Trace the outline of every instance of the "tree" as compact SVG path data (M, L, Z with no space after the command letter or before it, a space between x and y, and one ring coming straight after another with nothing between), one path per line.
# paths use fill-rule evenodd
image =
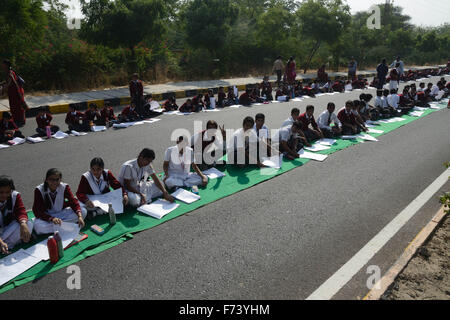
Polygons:
M301 30L303 35L311 38L315 42L311 50L304 69L304 73L306 73L313 57L323 42L332 45L337 42L349 25L351 19L349 6L343 4L342 0L308 0L302 4L297 12L297 15L300 22Z

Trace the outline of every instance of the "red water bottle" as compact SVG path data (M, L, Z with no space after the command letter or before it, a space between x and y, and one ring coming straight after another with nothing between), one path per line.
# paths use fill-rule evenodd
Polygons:
M59 259L58 250L58 246L56 241L53 236L50 236L48 239L47 244L50 260L50 261L52 264L56 264L57 263Z
M64 250L62 240L60 235L58 231L55 231L53 236L57 244L58 248L58 255L59 259L62 259L64 255Z
M51 139L51 128L50 126L46 126L46 133L47 139Z

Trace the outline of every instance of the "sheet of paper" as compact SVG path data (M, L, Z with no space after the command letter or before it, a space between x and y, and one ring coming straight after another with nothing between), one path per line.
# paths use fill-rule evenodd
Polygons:
M122 189L118 189L108 193L99 195L88 195L88 198L93 202L94 206L98 207L105 211L106 212L108 212L109 208L108 204L111 203L115 214L122 214L124 211L123 202L123 198Z
M17 137L13 139L10 141L14 142L14 145L19 145L25 143L26 140L22 138Z
M211 97L210 100L210 108L215 109L216 107L216 101L214 97Z
M426 110L426 108L422 107L415 106L413 109L415 111L422 111Z
M133 126L141 125L144 124L144 121L136 121L138 122L133 122L132 125Z
M295 98L290 101L299 102L300 102L304 99L300 98Z
M21 249L7 256L0 260L0 286L8 282L32 267L42 260L36 257L29 255L25 250Z
M156 101L152 101L150 104L150 110L157 110L161 108L158 102Z
M171 115L180 113L180 112L176 110L174 111L169 111L164 113L164 114L169 115Z
M362 139L368 141L378 142L379 140L367 134L361 134L357 135L357 137Z
M331 146L333 145L338 141L334 139L323 138L325 139L322 139L316 142L318 143L325 146Z
M30 136L31 137L27 137L26 140L30 142L35 143L45 142L45 139L41 138L43 137L38 137L34 138Z
M267 158L263 158L262 164L270 168L279 169L281 168L282 162L282 156L272 156L274 157Z
M316 161L323 162L328 156L304 151L302 148L298 153L300 156L300 158L307 159L315 160Z
M424 113L425 112L414 111L416 112L412 112L408 115L415 117L421 117Z
M69 135L61 131L56 132L54 135L52 135L53 138L58 139L63 139L68 137Z
M70 132L75 136L83 136L88 134L85 132L80 132L73 130Z
M159 121L162 119L146 119L148 120L143 120L143 123L148 124L154 123Z
M173 203L171 203L165 200L159 199L153 203L139 207L137 210L140 212L155 218L160 219L174 210L179 207L179 204Z
M125 122L127 123L121 123L113 124L113 128L119 129L122 128L127 128L133 125L132 123L128 122L129 123Z
M105 131L107 130L106 126L93 126L91 129L91 131L96 132Z
M200 196L181 188L180 188L173 193L172 192L172 196L179 200L188 204L190 204L199 200L200 200L201 197Z
M10 146L9 145L1 144L0 145L0 149L9 148Z
M384 133L384 131L371 128L369 128L368 133L372 133L379 134Z
M212 168L202 172L210 179L215 179L220 178L226 176L226 174L222 173L222 172L215 168Z
M222 110L218 109L207 109L203 111L207 112L219 112Z
M43 261L49 260L49 255L47 245L47 239L46 239L41 242L25 250L27 253L35 257L40 259L41 260L45 260Z
M340 137L342 138L340 139L347 140L352 140L356 139L356 135L344 135Z
M233 105L229 106L229 108L239 108L243 106L241 105Z
M329 146L323 145L319 143L315 143L317 144L314 144L310 147L304 147L304 149L310 151L315 152L327 150L331 149L331 147Z
M62 239L63 247L64 248L65 248L79 235L80 229L78 225L79 224L74 223L62 222L63 223L59 226L60 225L54 225L54 231L58 231Z

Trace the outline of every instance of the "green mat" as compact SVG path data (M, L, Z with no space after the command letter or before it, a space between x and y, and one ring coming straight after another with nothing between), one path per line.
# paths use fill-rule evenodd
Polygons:
M63 258L53 266L49 261L42 261L1 287L0 294L39 278L47 274L66 267L86 258L106 250L132 238L132 234L152 228L158 225L213 202L243 190L251 187L303 165L310 161L306 159L298 159L290 161L284 159L281 170L269 169L260 169L253 166L244 169L240 169L232 166L227 166L221 170L227 175L223 178L210 180L207 187L199 189L200 200L189 205L177 200L180 205L177 209L159 220L140 213L135 210L128 210L123 214L117 216L117 223L113 226L109 226L109 219L107 215L98 217L93 221L87 222L83 232L89 235L87 239L65 250ZM409 116L403 116L404 121L379 125L375 128L385 132L381 134L371 134L374 138L385 134L420 118ZM354 140L338 140L330 149L318 153L325 154L330 154L362 142L359 138ZM92 224L97 224L106 230L105 234L101 236L94 233L89 229ZM14 251L34 245L34 243L15 247ZM439 110L435 109L427 109L422 117ZM43 235L35 243L42 241L47 238ZM31 211L28 216L33 217Z

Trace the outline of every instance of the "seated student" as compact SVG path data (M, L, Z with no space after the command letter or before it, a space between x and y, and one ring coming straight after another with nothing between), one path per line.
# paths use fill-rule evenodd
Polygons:
M228 90L227 97L228 103L230 103L230 105L239 104L239 100L237 96L234 91L234 88L230 86L229 88L228 86Z
M366 121L371 120L371 121L375 121L379 120L380 116L379 112L374 107L369 104L373 97L371 94L361 94L360 97L361 102L360 104L359 113L365 122Z
M409 96L410 89L407 85L403 90L402 94L400 95L399 96L399 107L403 114L405 114L412 110L412 109L414 106L414 101L411 100Z
M153 98L152 94L147 94L144 100L145 102L142 108L142 118L152 118L163 114L163 112L155 111L157 110L161 108L161 107L157 101L153 100Z
M21 138L25 138L17 126L12 118L11 114L8 112L3 112L3 117L0 121L0 143L4 143L17 137Z
M437 100L439 93L441 85L441 84L440 80L436 85L431 85L430 94L429 94L432 101L437 101Z
M193 148L195 153L195 158L199 160L201 159L201 163L197 163L198 167L202 170L206 170L216 166L219 159L223 157L226 152L226 132L224 126L220 127L218 125L215 121L209 120L206 125L206 129L192 136L191 141L191 148ZM217 152L216 154L216 150L221 150L221 153ZM219 128L221 134L218 133Z
M353 89L353 87L351 81L347 80L345 84L345 91L352 91Z
M119 122L133 122L138 121L142 119L140 115L138 114L135 103L133 102L131 102L128 106L124 108L119 116Z
M319 84L317 80L314 80L311 85L312 92L315 94L323 93L323 90L322 92Z
M101 119L101 115L99 111L98 112L98 107L95 103L91 103L90 105L89 103L89 109L84 112L84 117L83 121L85 126L90 128L91 127L99 124L99 120Z
M391 94L391 91L387 90L389 89L384 89L386 90L383 90L383 105L386 110L389 111L389 117L394 117L398 115L397 109L395 109L395 104L394 102L392 107L389 103L390 100L394 99L394 101L396 101L395 97L388 98ZM392 91L392 92L396 92L396 89Z
M300 110L297 108L293 108L291 111L291 116L283 122L282 126L281 127L289 126L293 124L299 116L300 114Z
M315 97L315 91L314 93L313 83L311 82L309 82L308 85L303 87L303 95L306 95L311 97Z
M215 100L214 94L213 90L211 88L206 95L204 97L204 104L206 108L207 109L211 109L216 106L217 106L217 100ZM213 99L214 101L214 103L212 103L211 99Z
M309 143L310 142L319 139L323 138L323 135L315 120L314 115L314 106L309 104L306 108L306 112L300 115L297 119L302 125L302 131L303 133L306 137ZM308 126L312 125L312 129Z
M179 109L179 111L183 113L187 113L194 112L194 106L191 99L187 99L187 100Z
M382 118L386 118L390 117L391 112L390 112L387 100L383 93L384 93L384 90L377 90L377 96L375 100L375 104L374 106L375 108L379 113Z
M109 102L105 101L104 106L101 110L100 113L100 118L97 125L101 125L105 126L110 127L115 123L117 122L117 118L114 113L114 109L111 107Z
M69 105L69 110L66 115L65 122L68 126L68 131L76 131L78 132L87 131L90 129L89 126L86 127L83 122L84 118L84 114L81 112L76 110L76 107L73 105Z
M73 195L69 186L61 181L62 175L58 169L53 168L48 170L46 174L45 182L35 188L34 195L33 212L36 217L34 224L34 229L37 235L53 233L54 229L53 225L59 225L63 222L78 223L79 227L83 228L85 224L84 221L86 214L82 212L78 201Z
M333 84L331 88L332 88L333 92L341 92L339 93L345 92L345 86L343 82L339 76L338 76Z
M276 92L275 99L278 101L286 101L286 102L290 100L290 96L286 93L288 93L285 86L283 85L282 84Z
M412 81L416 80L416 78L414 72L412 70L408 70L405 77L405 81Z
M255 88L253 88L252 90L251 88L250 98L256 102L257 103L263 103L265 100L260 97L259 89Z
M259 167L263 167L261 162L257 155L257 144L258 138L255 131L253 130L254 124L254 119L251 117L246 117L243 121L242 127L234 132L232 137L227 141L227 155L228 163L235 165L242 168L251 164L255 164Z
M194 150L188 146L189 142L186 137L180 136L177 140L177 145L167 149L165 153L163 168L164 172L164 182L169 190L178 187L191 187L201 185L206 186L208 182L208 178L202 173L196 164L194 158ZM195 172L190 172L192 168Z
M178 110L179 107L178 106L176 103L176 100L174 96L170 97L162 104L162 108L165 110L162 112L174 111Z
M59 127L55 125L51 125L51 121L53 118L51 114L48 111L46 107L41 107L38 109L38 113L36 117L37 126L36 132L37 132L39 136L43 137L47 135L46 130L47 126L49 126L52 135L59 131Z
M97 207L96 208L90 199L89 201L88 195L98 195L105 194L110 192L110 187L115 190L122 189L123 197L123 204L128 205L128 197L126 191L114 176L111 171L104 169L104 162L102 158L93 158L90 163L90 170L84 173L81 177L76 195L80 203L81 209L87 216L88 221L98 215L102 215L108 213Z
M127 161L122 166L118 179L120 183L125 189L127 193L130 207L138 207L151 202L152 198L163 196L167 200L174 203L174 198L169 194L154 171L151 163L155 158L155 154L153 150L145 148L140 153L137 159ZM147 181L150 176L153 181Z
M266 76L263 78L263 82L260 85L261 93L261 97L266 101L272 101L273 99L272 90L273 92L272 86L269 80L269 78L270 77Z
M202 99L203 99L203 94L199 94L192 99L192 104L194 108L194 112L199 112L205 109L205 105Z
M320 86L320 91L326 93L332 92L332 84L331 80L328 80L321 88Z
M337 116L340 121L342 125L342 134L345 135L352 135L361 133L362 129L358 124L358 122L356 121L354 113L352 112L353 106L353 101L349 100L350 101L347 101L344 108L340 109Z
M283 154L288 160L293 160L299 157L298 152L305 146L311 146L304 135L301 129L302 125L298 120L291 125L282 128L278 131L277 136L271 137L275 147L278 142L279 150L280 154Z
M14 182L10 177L2 175L0 178L0 253L7 254L14 248L14 246L22 242L27 243L29 242L33 228L33 222L28 219L28 215L22 200L20 193L15 190Z
M361 103L360 100L354 100L353 103L352 108L352 112L358 125L361 129L362 131L367 132L368 130L369 129L365 126L365 122L364 120L359 113L359 108Z
M270 156L271 154L271 141L269 133L270 133L269 129L265 124L265 115L261 113L257 113L255 117L255 123L253 128L255 131L258 138L258 143L257 147L258 153L258 158L265 157L266 155ZM264 151L264 147L265 146L267 151ZM261 147L261 151L264 153L259 152Z
M317 123L322 133L325 138L331 138L338 137L341 133L341 128L342 124L341 123L334 112L335 110L335 104L331 102L327 104L327 109L317 118ZM334 123L334 126L331 126L331 123Z
M301 80L296 80L294 84L294 89L293 87L295 97L300 97L304 95L303 90L303 84Z
M248 88L244 93L243 92L239 98L239 104L244 106L248 106L256 102L250 95L250 91Z
M223 108L227 106L230 106L229 101L228 103L227 97L224 91L224 89L223 87L219 87L218 91L218 95L217 106L219 108Z

